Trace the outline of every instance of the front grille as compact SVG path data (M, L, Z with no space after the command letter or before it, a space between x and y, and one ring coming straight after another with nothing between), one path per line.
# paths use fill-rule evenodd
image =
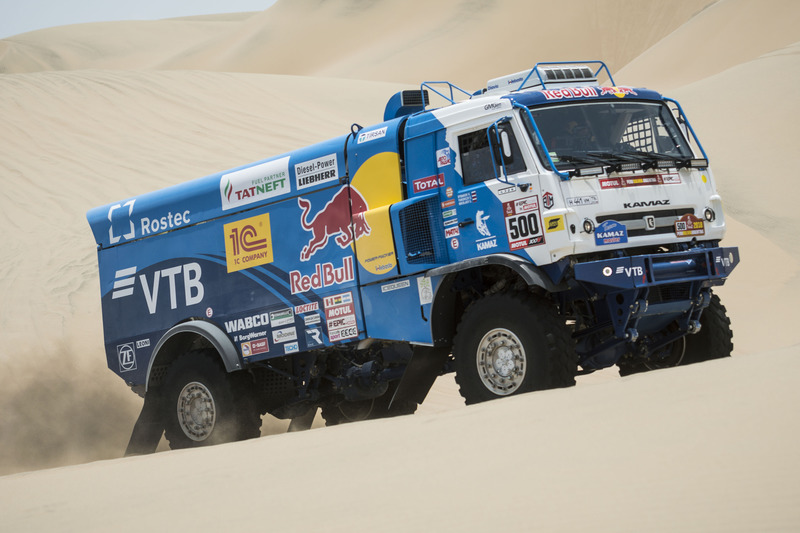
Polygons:
M437 196L432 196L421 201L412 204L402 209L399 213L400 224L406 255L406 260L411 264L442 264L447 262L447 250L444 236L441 230L441 213Z
M597 223L600 224L607 220L613 220L621 223L626 226L628 237L635 237L652 235L673 233L675 230L675 222L683 216L687 214L694 214L694 208L683 208L681 209L675 209L657 210L646 212L624 212L599 216L597 218ZM644 217L649 215L655 217L655 228L651 230L645 229L647 228Z
M649 297L650 303L664 303L668 302L689 300L691 295L691 283L681 283L683 284L664 285L652 287Z

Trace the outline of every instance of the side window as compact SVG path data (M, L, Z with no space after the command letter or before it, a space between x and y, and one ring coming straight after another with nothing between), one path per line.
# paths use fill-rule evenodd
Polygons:
M468 185L482 182L493 178L502 175L502 147L497 144L496 139L492 138L492 148L494 155L494 162L489 146L489 139L485 127L458 137L460 158L464 182ZM499 127L501 134L507 133L511 149L511 156L505 158L505 168L508 175L516 174L527 169L512 128L509 123L501 123Z

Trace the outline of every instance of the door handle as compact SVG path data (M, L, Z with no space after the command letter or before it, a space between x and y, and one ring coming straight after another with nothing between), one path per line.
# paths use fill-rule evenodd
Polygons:
M461 228L462 228L475 223L474 220L470 219L466 219L462 222L459 222L458 226Z

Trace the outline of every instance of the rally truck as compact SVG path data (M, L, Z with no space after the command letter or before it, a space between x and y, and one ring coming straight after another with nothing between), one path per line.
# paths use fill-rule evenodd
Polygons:
M538 63L532 68L490 80L485 88L471 93L448 82L428 82L390 97L381 123L364 128L356 124L338 138L90 210L87 216L97 244L107 365L145 400L128 452L152 452L163 433L173 449L258 437L262 414L291 420L290 429L308 428L318 410L328 424L413 413L439 375L452 372L467 404L533 391L574 385L576 376L616 365L622 375L730 356L733 345L729 318L713 287L722 285L739 261L738 248L720 246L727 225L706 154L679 103L650 89L617 85L603 62Z

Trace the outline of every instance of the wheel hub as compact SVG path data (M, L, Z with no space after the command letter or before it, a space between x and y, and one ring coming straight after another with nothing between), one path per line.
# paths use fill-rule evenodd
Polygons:
M481 380L486 387L495 394L501 396L510 395L520 388L525 377L526 369L526 362L525 351L519 338L512 332L504 328L497 328L488 332L480 342L477 353L477 361L478 369Z
M214 428L216 419L216 411L214 399L209 389L200 382L191 382L184 387L179 395L177 405L177 415L179 424L186 436L195 441L203 441L209 437Z

